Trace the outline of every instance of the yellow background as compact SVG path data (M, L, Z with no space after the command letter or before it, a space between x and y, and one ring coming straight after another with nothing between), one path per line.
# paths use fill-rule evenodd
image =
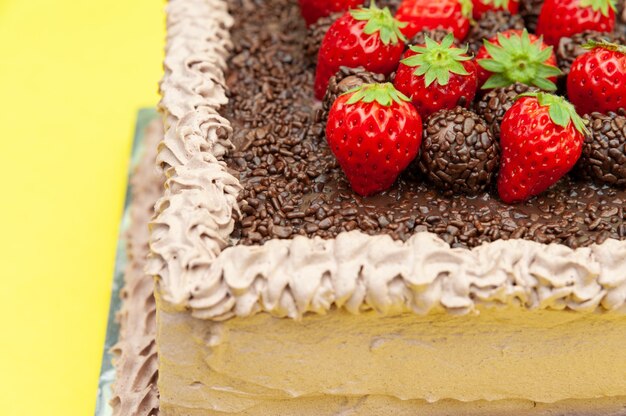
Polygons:
M161 74L161 60L164 35L164 2L156 0L0 0L0 160L1 164L0 199L0 410L1 416L60 415L92 415L94 411L118 231L126 183L126 172L136 112L142 106L154 106L158 99L157 84Z

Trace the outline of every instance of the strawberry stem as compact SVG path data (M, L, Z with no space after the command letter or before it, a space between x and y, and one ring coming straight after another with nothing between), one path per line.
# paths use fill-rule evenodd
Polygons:
M483 4L489 5L493 5L494 9L495 8L507 9L509 5L509 0L481 0Z
M569 126L570 122L574 125L575 129L581 133L586 135L589 133L582 118L577 113L573 105L562 97L552 94L540 92L529 93L525 93L518 96L517 99L524 97L531 97L536 98L540 106L545 107L549 107L549 115L554 124L566 128Z
M418 76L425 76L425 86L428 87L436 80L441 85L448 85L451 73L466 76L469 74L461 62L473 59L465 54L468 52L468 45L463 49L453 47L454 39L453 34L448 34L439 44L426 35L425 40L426 46L411 46L411 50L417 53L401 61L408 66L416 68L414 74Z
M472 1L470 0L458 0L461 5L462 15L468 19L472 19L473 5Z
M591 7L594 12L601 11L603 16L608 17L609 15L609 8L616 12L616 8L613 0L580 0L579 6L584 8Z
M484 45L492 59L481 59L477 61L480 66L493 74L481 88L488 89L508 86L518 82L534 86L547 91L554 91L558 88L549 78L560 75L561 71L557 67L545 64L550 57L553 50L552 46L544 48L541 38L532 43L528 33L525 28L521 35L514 33L508 38L499 32L497 36L499 45L485 40Z
M409 102L412 100L396 89L392 83L382 83L378 84L366 84L353 88L342 95L352 94L346 104L351 105L361 102L368 103L376 102L385 107L391 106L394 102L400 104L403 102Z
M585 44L584 43L583 48L591 50L597 48L601 48L607 50L616 52L621 53L626 55L626 46L617 44L616 43L612 43L604 39L599 42L598 41L590 40Z
M391 44L395 45L400 41L406 41L405 37L400 30L408 25L409 23L401 22L394 18L389 8L380 9L375 3L375 1L371 1L370 7L366 8L362 7L349 12L354 19L360 21L368 21L363 31L369 35L379 33L382 42L386 45Z

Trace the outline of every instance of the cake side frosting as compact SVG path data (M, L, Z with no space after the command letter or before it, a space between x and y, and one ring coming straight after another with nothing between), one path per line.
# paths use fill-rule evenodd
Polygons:
M147 127L144 142L144 153L131 179L132 189L132 202L130 208L130 224L126 233L128 262L124 275L124 287L121 293L123 304L117 318L120 324L120 339L113 349L115 356L116 380L112 387L113 395L111 402L114 415L157 415L159 407L158 392L156 381L158 370L157 348L155 339L156 331L156 305L154 297L154 279L143 271L149 251L148 242L148 223L153 214L153 208L156 201L161 195L164 179L154 166L157 150L157 145L163 138L163 129L161 121L154 121Z
M472 250L453 249L432 234L418 234L406 243L395 242L385 236L368 236L358 233L344 233L334 240L298 238L291 240L273 240L262 246L229 246L229 237L234 227L233 212L237 211L237 195L241 187L238 180L228 172L221 158L232 146L228 138L232 130L229 121L219 115L219 107L227 102L224 80L232 20L227 11L226 2L217 0L172 0L169 5L166 73L161 86L163 97L161 105L167 130L158 159L167 176L165 195L158 204L152 225L150 273L158 276L158 289L163 300L173 309L191 308L196 317L219 320L265 311L277 316L299 317L308 312L322 313L334 307L343 307L353 313L373 308L386 315L407 311L426 313L438 305L454 312L468 312L478 303L521 304L529 308L620 311L626 303L626 242L610 240L601 245L575 250L556 245L549 246L519 240L497 241Z

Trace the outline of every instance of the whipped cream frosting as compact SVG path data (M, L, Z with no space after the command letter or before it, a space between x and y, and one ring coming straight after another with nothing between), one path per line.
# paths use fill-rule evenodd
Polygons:
M262 246L231 246L230 236L234 227L233 213L238 210L236 198L242 186L228 171L221 157L233 146L229 139L232 129L230 122L219 115L219 107L226 103L224 75L230 42L229 27L233 24L225 0L171 0L168 9L168 31L164 78L161 85L163 97L160 107L165 119L166 133L157 159L167 178L164 196L157 205L152 227L149 273L157 276L159 296L174 310L190 309L195 317L217 320L248 316L263 311L279 317L299 318L308 313L323 313L337 306L353 313L373 309L384 315L411 312L424 314L441 307L452 312L468 312L478 304L519 304L529 308L614 311L624 310L626 303L626 242L610 240L601 245L575 250L559 245L546 245L520 240L498 241L471 250L453 249L432 234L418 234L405 243L392 241L388 236L369 236L356 232L344 233L334 240L298 238L271 241Z
M157 348L155 339L156 331L156 305L154 297L154 279L143 271L149 251L148 242L148 223L153 214L153 208L157 199L161 196L164 178L155 168L154 163L157 152L157 145L163 138L162 122L158 120L151 123L146 130L145 134L143 155L131 178L132 198L129 214L130 222L126 235L128 260L124 276L125 285L121 292L122 308L117 317L120 324L120 340L113 348L116 379L112 387L112 397L111 404L114 415L126 416L131 415L157 415L159 407L158 391L156 383L158 370Z

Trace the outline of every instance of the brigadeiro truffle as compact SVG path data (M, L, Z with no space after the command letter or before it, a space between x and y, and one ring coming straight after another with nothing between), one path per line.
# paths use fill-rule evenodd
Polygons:
M329 16L323 17L313 24L307 29L307 35L304 41L304 52L311 64L315 65L317 62L317 57L323 40L328 30L335 20L336 20L344 14L340 12L338 13L334 13Z
M586 44L590 41L600 42L606 39L608 42L626 45L626 34L618 34L594 31L586 31L581 33L575 34L571 37L565 37L561 38L559 45L555 52L558 61L558 65L565 76L569 74L572 64L577 57L590 51L582 46Z
M604 114L595 112L584 116L589 132L584 141L582 155L577 164L577 168L584 176L592 179L597 182L620 187L626 187L626 114L622 109L619 114L612 113Z
M476 194L487 189L494 179L499 165L500 148L498 143L494 138L485 121L475 113L461 107L457 107L451 110L442 110L435 113L427 119L423 135L422 149L418 164L420 170L437 188L447 194L459 193Z
M495 138L499 141L500 133L500 125L505 114L512 106L515 102L517 97L521 94L528 92L535 92L540 90L521 83L516 83L509 86L494 89L485 94L475 105L476 112L485 120Z
M484 13L478 21L471 28L467 40L472 51L477 52L484 43L485 39L490 39L499 33L509 30L522 30L526 27L523 18L517 14L513 15L507 11L495 11L491 10Z
M536 30L537 23L544 1L545 0L520 0L520 6L519 11L520 15L525 19L526 26L530 32L534 33Z

